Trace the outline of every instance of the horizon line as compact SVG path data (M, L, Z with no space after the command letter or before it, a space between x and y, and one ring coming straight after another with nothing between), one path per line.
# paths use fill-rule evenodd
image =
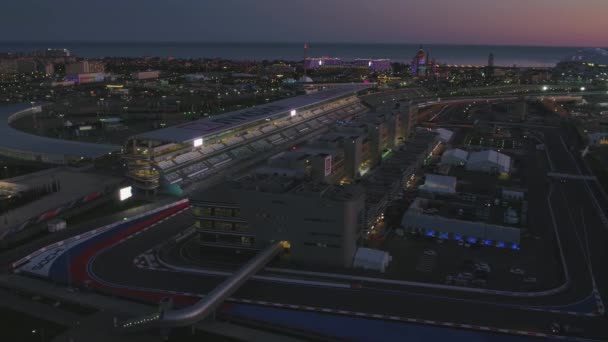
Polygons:
M502 44L496 43L456 43L452 42L448 43L432 42L428 43L392 42L372 42L350 41L256 41L241 41L227 40L223 41L217 40L177 40L173 41L169 40L75 40L69 40L0 40L0 44L54 43L77 43L100 44L116 43L125 44L141 43L152 44L244 44L248 45L263 44L301 44L305 43L310 44L324 44L361 45L401 45L408 46L412 45L435 46L439 45L450 46L483 46L506 47L532 47L555 48L606 48L608 47L580 45L582 46L566 45L548 45L520 44L506 43Z

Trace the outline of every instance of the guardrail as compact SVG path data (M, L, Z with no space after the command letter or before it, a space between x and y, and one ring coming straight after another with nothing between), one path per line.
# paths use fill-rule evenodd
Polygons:
M90 231L69 238L43 247L12 263L10 268L16 272L19 267L27 263L34 258L50 249L52 249L74 241L91 237L111 229L119 225L136 220L143 217L172 207L178 205L179 205L189 201L186 199L171 203L131 217L126 220L118 221Z

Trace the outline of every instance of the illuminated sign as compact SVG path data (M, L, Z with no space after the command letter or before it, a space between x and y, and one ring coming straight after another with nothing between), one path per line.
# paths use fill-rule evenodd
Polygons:
M193 146L195 147L199 147L203 145L203 140L202 138L198 138L193 141Z
M292 111L291 109L290 116L292 117L296 116L297 113L295 109L293 109Z
M119 197L120 201L124 201L129 198L132 197L132 187L130 186L126 187L119 190Z

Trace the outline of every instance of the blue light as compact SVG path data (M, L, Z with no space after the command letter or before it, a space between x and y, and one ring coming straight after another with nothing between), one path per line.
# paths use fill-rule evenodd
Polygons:
M454 237L455 240L460 241L462 240L462 236L457 234L455 234Z
M473 237L469 237L468 239L467 237L467 241L470 243L474 243L478 240L477 239Z
M501 241L497 242L496 247L500 248L504 248L505 247L505 243L503 242L499 242Z
M426 232L426 236L430 236L430 237L434 236L435 232L432 230L427 230Z
M487 246L491 245L491 241L489 240L483 240L483 245Z
M442 239L447 239L448 237L448 233L440 232L439 237Z
M511 245L511 249L516 250L520 249L519 248L519 247L518 245L514 243L514 244Z

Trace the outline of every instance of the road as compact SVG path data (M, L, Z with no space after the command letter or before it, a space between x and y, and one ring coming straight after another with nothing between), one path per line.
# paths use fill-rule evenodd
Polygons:
M551 322L565 322L584 329L586 337L601 340L608 340L605 314L595 316L569 315L559 312L551 312L544 309L568 305L586 300L597 290L604 298L608 298L608 268L602 266L608 255L605 249L608 244L608 231L597 211L608 207L608 201L593 180L569 180L565 183L545 177L546 189L561 242L570 280L564 291L552 296L536 298L511 298L487 294L475 294L444 290L413 287L405 289L396 289L391 286L366 286L356 289L335 288L319 286L310 286L255 280L248 281L233 297L241 299L361 312L371 315L376 314L512 329L546 333ZM138 268L131 261L151 248L168 240L191 224L192 219L187 211L165 222L134 237L123 241L97 255L91 262L89 271L109 287L184 292L206 294L224 279L217 276ZM573 146L575 151L580 147L572 133L558 128L542 129L546 140L547 152L553 172L579 175L589 173L579 155L570 153L569 146ZM550 222L550 212L537 213L544 217L539 222Z
M485 294L474 294L443 290L421 288L395 289L390 286L365 286L359 289L351 289L310 286L255 280L251 280L233 296L242 299L361 312L459 323L491 326L499 328L546 332L551 322L565 322L584 329L587 337L601 340L608 339L608 332L605 328L606 318L603 314L592 317L568 315L557 312L549 312L544 309L564 307L587 300L597 291L607 299L608 271L601 263L608 257L604 247L608 245L607 230L598 214L598 204L608 209L608 202L593 180L569 180L564 183L559 180L539 176L538 182L544 182L560 239L569 277L565 289L556 295L536 298L509 298ZM97 256L91 268L92 272L110 286L117 285L133 288L206 294L224 279L217 276L159 270L140 269L128 262L152 247L166 241L192 223L188 213L184 213L134 238L129 239ZM544 128L543 132L552 172L570 174L588 174L585 165L577 154L570 154L569 146L579 147L574 135L561 128ZM552 221L550 212L536 214L544 217L537 222L548 224Z

